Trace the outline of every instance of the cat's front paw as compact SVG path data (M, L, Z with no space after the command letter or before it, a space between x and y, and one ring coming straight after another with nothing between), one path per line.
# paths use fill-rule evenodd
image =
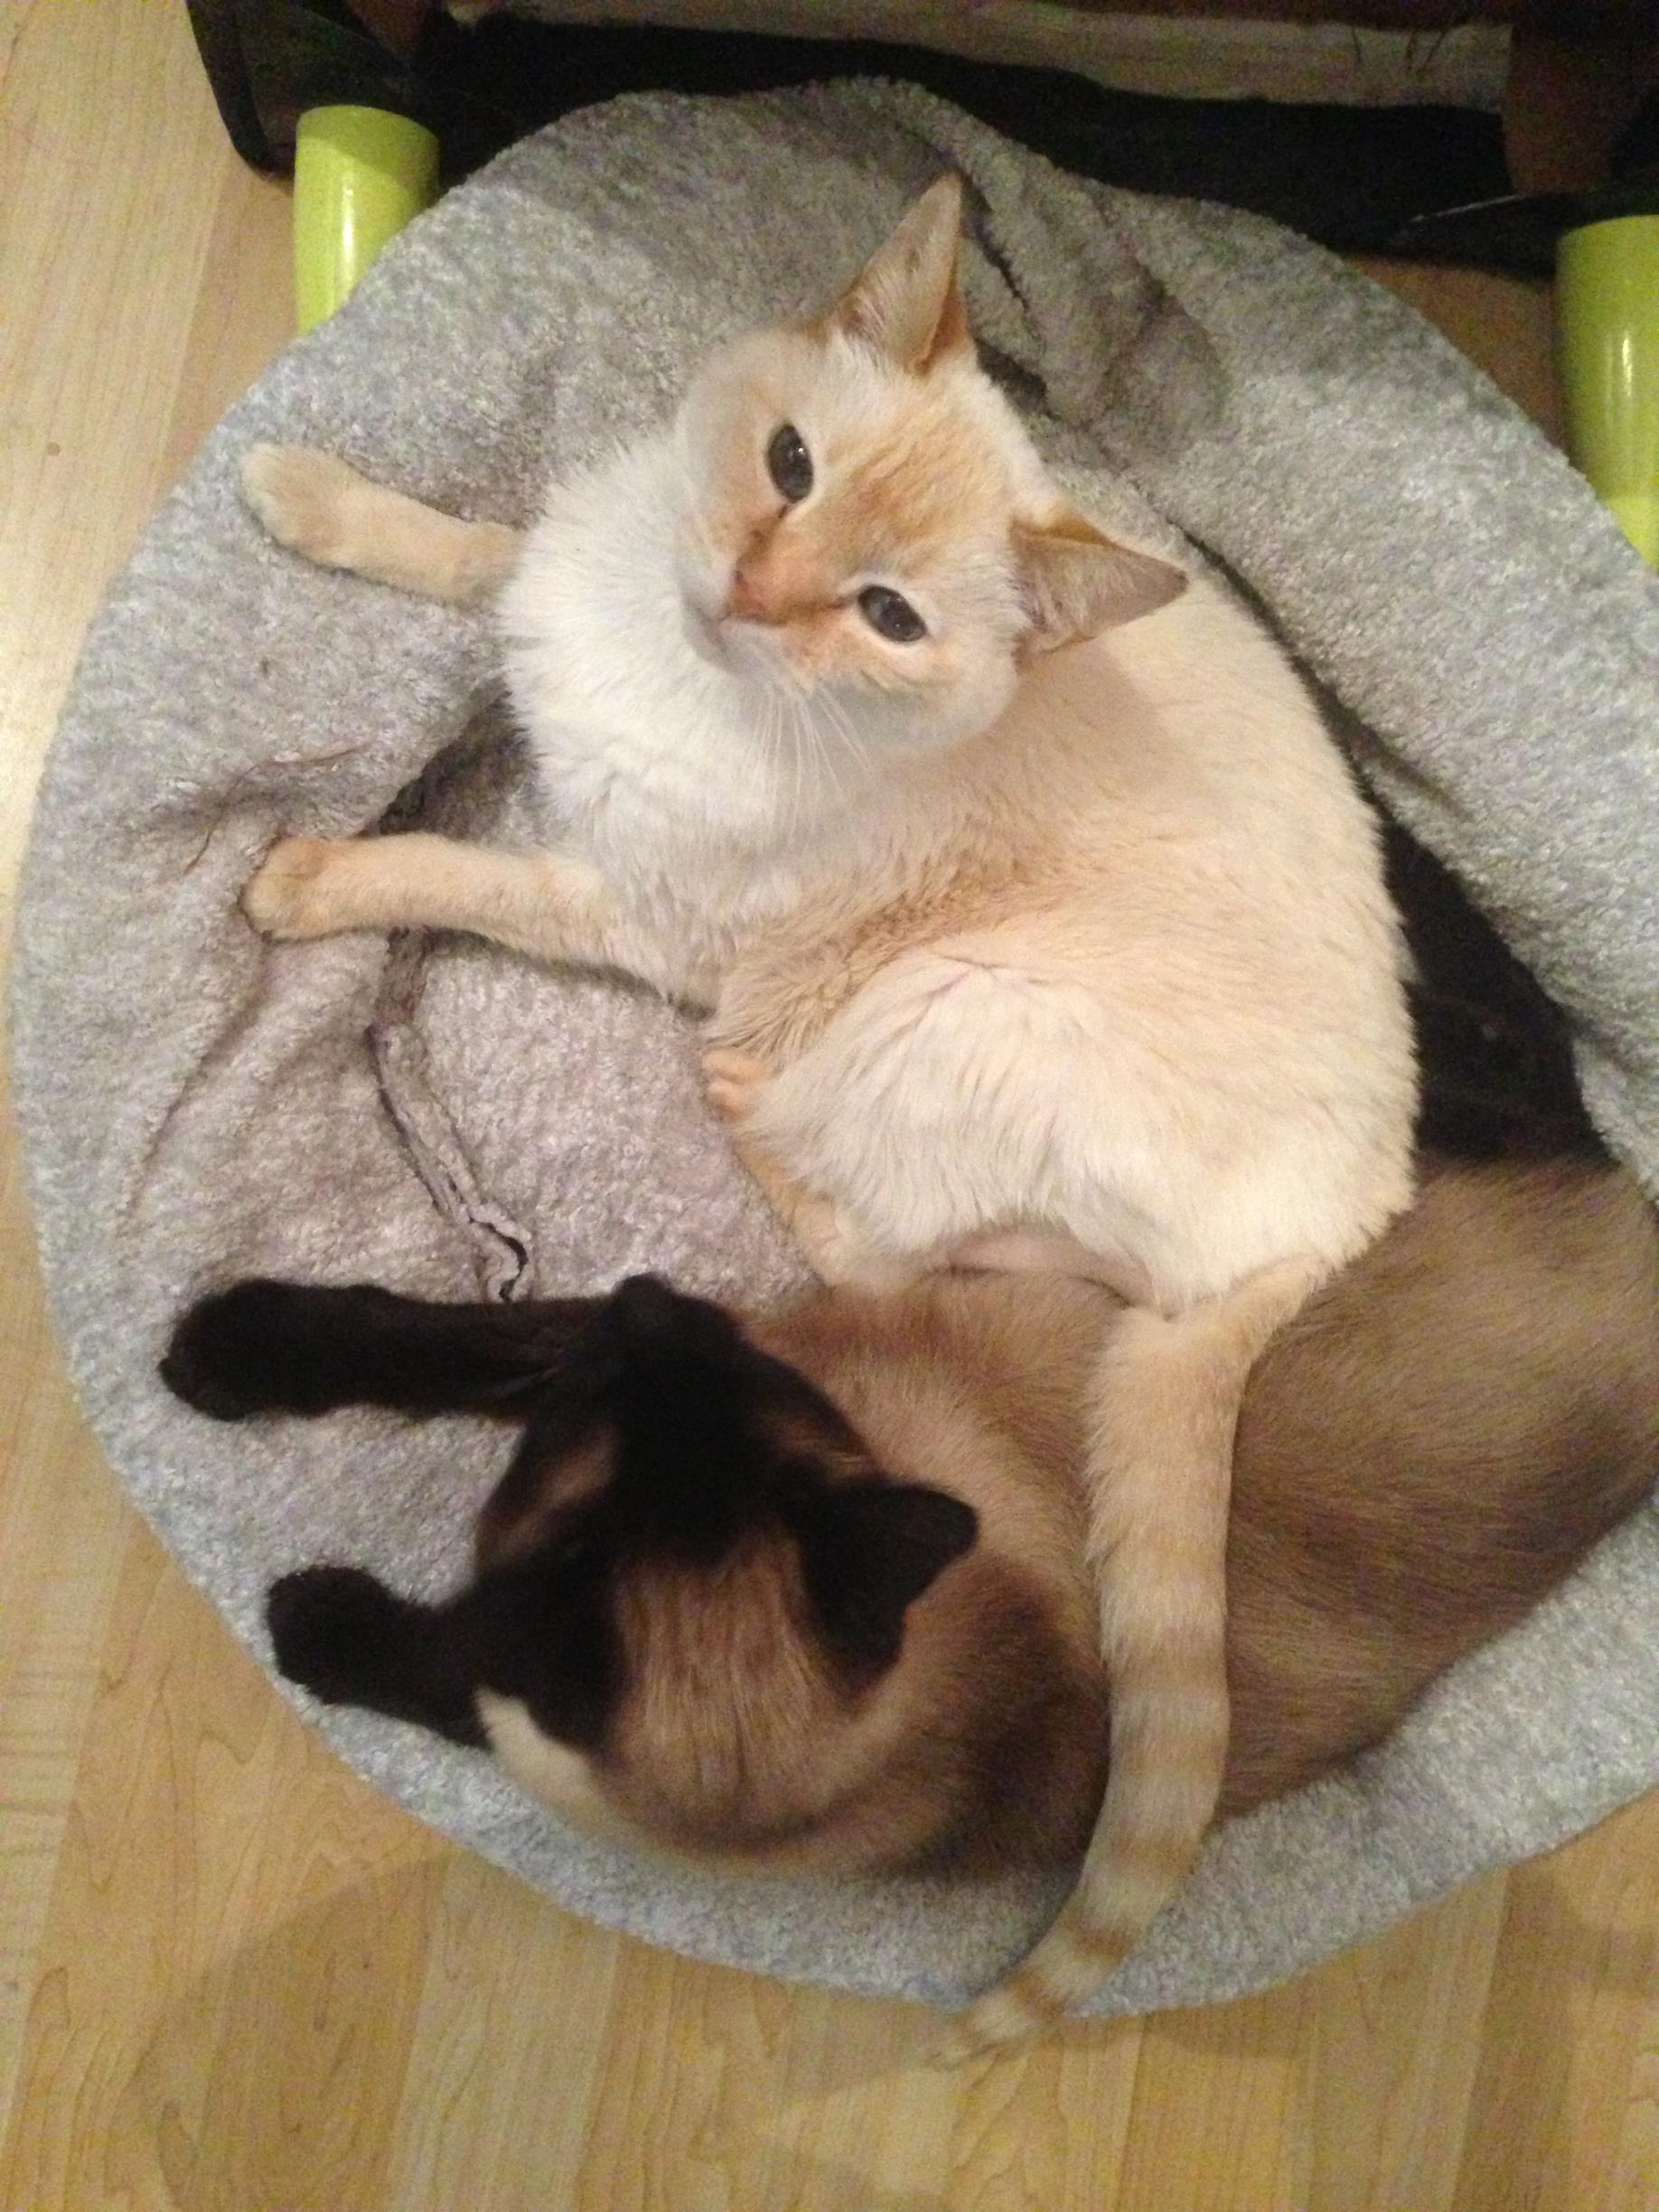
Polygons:
M252 1278L197 1301L178 1321L158 1372L170 1391L194 1409L221 1421L238 1420L260 1412L315 1412L340 1402L327 1357L341 1332L333 1307L312 1287Z
M739 1125L750 1117L757 1101L759 1092L769 1078L769 1069L757 1056L738 1050L716 1048L704 1052L700 1062L706 1093L715 1110L728 1125Z
M322 566L350 567L351 563L351 512L357 492L365 480L347 464L326 452L297 446L258 443L244 455L241 466L242 488L247 502L276 542Z
M266 1617L278 1671L327 1703L370 1702L413 1609L409 1604L365 1570L349 1567L315 1566L286 1575L274 1583L267 1595Z
M326 889L326 878L339 841L292 837L280 839L242 891L241 904L246 916L261 933L281 940L303 940L328 934L338 925Z

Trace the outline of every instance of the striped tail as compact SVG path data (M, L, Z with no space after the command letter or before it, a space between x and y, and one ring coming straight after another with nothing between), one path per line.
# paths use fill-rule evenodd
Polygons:
M1099 1367L1090 1468L1090 1558L1101 1594L1102 1643L1111 1692L1111 1767L1105 1799L1076 1887L1057 1920L1022 1964L969 2009L953 2039L955 2055L1028 2039L1086 2001L1126 1957L1188 1873L1216 1808L1228 1747L1225 1556L1233 1436L1249 1373L1261 1349L1331 1270L1328 1262L1298 1259L1270 1267L1225 1294L1172 1318L1135 1308L1114 1328Z

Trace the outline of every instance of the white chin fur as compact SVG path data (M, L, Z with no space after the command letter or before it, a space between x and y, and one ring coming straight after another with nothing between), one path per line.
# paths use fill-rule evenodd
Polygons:
M687 641L697 658L708 666L727 674L744 673L730 652L723 624L716 617L709 615L691 595L687 594L684 600L683 630Z
M771 691L794 700L805 696L795 679L785 656L762 625L727 619L711 624L716 635L717 648L724 656L723 664L762 691Z

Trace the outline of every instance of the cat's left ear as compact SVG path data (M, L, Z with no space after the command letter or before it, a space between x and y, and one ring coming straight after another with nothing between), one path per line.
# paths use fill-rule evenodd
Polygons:
M922 375L952 355L971 357L973 349L958 279L963 189L958 177L946 174L923 193L826 318L826 326L860 340L904 370Z
M1017 525L1013 543L1031 625L1027 642L1036 651L1050 651L1140 618L1174 601L1186 587L1188 579L1181 569L1152 555L1129 548L1105 536L1083 517L1070 510L1043 525Z

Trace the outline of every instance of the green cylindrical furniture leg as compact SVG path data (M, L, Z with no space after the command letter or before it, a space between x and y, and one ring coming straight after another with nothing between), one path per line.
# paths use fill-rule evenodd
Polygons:
M311 108L299 120L295 166L294 230L296 316L302 333L323 320L342 304L387 242L436 196L438 146L435 135L417 123L386 110L351 105Z
M1569 232L1560 240L1556 273L1559 344L1570 452L1645 558L1659 567L1659 214L1637 214L1595 221Z

